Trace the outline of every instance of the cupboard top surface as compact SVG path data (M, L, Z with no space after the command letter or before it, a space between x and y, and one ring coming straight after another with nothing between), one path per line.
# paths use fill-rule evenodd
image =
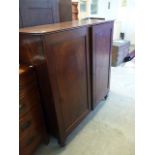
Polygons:
M25 28L21 28L19 31L20 33L29 34L41 34L52 33L57 31L61 31L69 29L72 29L76 27L88 26L89 25L94 25L107 22L112 22L109 20L110 21L106 21L102 19L84 19L86 20L82 19L84 20L78 20L66 22L64 22L53 24L42 25L30 27Z

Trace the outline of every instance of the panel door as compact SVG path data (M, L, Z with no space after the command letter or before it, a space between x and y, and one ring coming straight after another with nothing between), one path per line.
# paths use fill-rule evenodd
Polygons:
M34 26L38 25L54 23L59 21L59 11L58 4L57 0L21 0L19 1L20 13L22 20L23 27Z
M72 20L72 16L71 3L73 1L69 0L59 0L59 8L60 22L69 21L71 21Z
M92 27L93 47L93 55L92 53L93 59L93 79L92 83L93 81L93 107L95 107L100 101L104 99L108 92L109 88L110 69L111 57L111 52L112 34L112 23L106 23L102 24L96 25Z
M89 89L90 91L89 84L89 69L88 36L87 28L76 28L78 29L70 30L66 31L48 35L45 38L45 44L46 48L45 52L47 59L47 63L49 74L55 104L58 120L60 130L62 135L68 135L71 130L87 115L90 110Z

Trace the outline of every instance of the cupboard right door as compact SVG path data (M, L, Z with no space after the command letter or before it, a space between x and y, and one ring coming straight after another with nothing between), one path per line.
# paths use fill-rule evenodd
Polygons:
M99 24L92 26L92 68L92 108L94 109L97 104L102 100L105 98L108 93L109 89L110 77L111 56L111 52L113 28L113 21L109 22L107 22L100 24Z

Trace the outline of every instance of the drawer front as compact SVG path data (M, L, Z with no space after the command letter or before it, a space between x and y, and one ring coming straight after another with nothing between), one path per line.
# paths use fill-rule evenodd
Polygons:
M24 136L28 136L30 134L28 133L40 131L41 133L42 129L42 125L43 123L41 110L38 106L37 109L35 106L30 112L25 115L20 119L19 128L20 139L24 137Z
M26 94L22 97L20 98L19 105L19 113L20 117L24 115L26 113L30 111L34 105L36 105L40 104L40 100L39 95L37 91L38 90L33 89L32 91Z
M34 91L34 88L36 91L38 87L35 81L33 83L31 82L32 83L26 86L21 89L19 89L19 98L23 98L25 96L31 96L31 91Z
M29 73L28 75L28 73L25 75L20 75L19 80L19 85L20 89L24 88L28 85L32 83L32 82L36 80L35 77L35 76L34 72Z
M20 155L32 155L41 142L41 135L39 133L35 132L30 132L28 136L26 136L22 139L20 141L20 145L19 143L20 147Z

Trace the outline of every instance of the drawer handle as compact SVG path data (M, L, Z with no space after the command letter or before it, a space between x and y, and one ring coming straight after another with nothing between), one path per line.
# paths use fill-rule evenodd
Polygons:
M20 103L19 106L19 112L22 112L25 108L25 104Z
M30 120L25 123L21 125L21 130L24 130L28 128L28 126L29 128L31 124L31 120Z
M28 145L32 144L32 143L34 140L36 136L33 136L27 140L26 145Z

